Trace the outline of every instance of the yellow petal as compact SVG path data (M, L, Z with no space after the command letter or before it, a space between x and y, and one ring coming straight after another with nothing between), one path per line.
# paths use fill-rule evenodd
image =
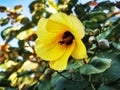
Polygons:
M46 33L47 31L46 31L46 24L48 20L44 18L42 18L39 21L37 26L37 31L36 31L37 36L39 37L39 36L42 37L42 33ZM43 32L41 33L41 32Z
M66 48L64 48L64 46L59 44L58 42L60 41L62 36L61 34L51 33L47 32L45 26L47 22L47 20L45 19L41 19L38 24L37 30L36 32L38 37L35 43L35 50L38 56L45 60L52 61L50 60L55 60L62 56L64 53Z
M71 45L67 46L66 51L63 56L58 59L54 61L50 61L50 67L55 70L64 70L67 66L68 59L70 55L74 48L75 44L75 43L74 41Z
M55 23L57 24L61 24L63 26L67 29L69 30L67 31L70 31L75 37L75 35L79 36L80 40L81 39L84 37L85 33L83 24L82 24L78 18L72 15L67 15L63 13L56 13L50 16L52 17L48 18ZM57 30L54 30L54 25L52 25L50 29L48 28L46 29L50 32L57 32ZM49 24L47 24L46 27L49 27L47 25Z
M63 24L55 22L51 20L48 20L47 25L46 23L46 27L47 31L58 33L65 32L67 29L67 27Z
M43 18L41 18L38 23L37 28L36 34L37 34L39 41L39 43L43 43L44 45L47 44L47 45L50 44L54 43L56 39L58 36L59 35L55 33L51 33L47 31L46 30L46 24L48 20Z
M73 58L78 59L87 58L86 48L82 41L79 39L80 40L76 40L75 47L71 55Z
M35 50L38 56L45 60L50 61L55 60L61 57L65 52L66 48L65 49L64 45L60 45L59 43L52 43L47 45L46 43L45 46L43 42L42 44L39 40L39 38L36 42L35 46Z

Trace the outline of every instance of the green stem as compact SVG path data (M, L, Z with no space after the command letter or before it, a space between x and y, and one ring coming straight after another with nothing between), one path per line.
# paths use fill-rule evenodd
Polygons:
M61 72L57 71L56 71L58 74L67 80L68 80L75 82L79 82L83 80L75 80L71 78L69 78L63 75Z
M89 78L90 84L93 90L97 90L96 89L91 81L92 77L91 79L91 75L89 75Z

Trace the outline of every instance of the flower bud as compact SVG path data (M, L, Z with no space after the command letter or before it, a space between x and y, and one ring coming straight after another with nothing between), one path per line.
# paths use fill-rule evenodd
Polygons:
M98 41L98 46L101 48L110 48L110 46L109 41L105 39L102 39Z
M90 36L88 40L88 41L90 44L95 43L96 39L95 36Z

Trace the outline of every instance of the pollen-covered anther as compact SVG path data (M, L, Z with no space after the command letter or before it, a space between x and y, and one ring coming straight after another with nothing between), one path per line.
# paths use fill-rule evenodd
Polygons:
M72 43L74 39L74 37L71 32L68 31L64 32L64 33L61 41L57 42L61 44L60 45L64 44L68 45L72 44Z

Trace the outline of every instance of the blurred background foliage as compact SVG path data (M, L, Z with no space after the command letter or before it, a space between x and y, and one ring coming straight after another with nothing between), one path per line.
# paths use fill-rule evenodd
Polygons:
M22 15L23 5L17 5L12 9L5 6L0 6L0 14L6 14L7 17L0 18L0 27L7 27L1 31L1 37L6 42L0 45L0 90L119 90L120 88L120 32L120 2L118 1L113 2L109 0L90 0L84 4L79 1L81 0L35 0L30 3L29 8L31 15L32 13L31 19L26 16ZM87 65L85 60L77 60L77 63L71 56L70 58L68 66L66 70L59 72L60 71L55 71L49 68L48 62L46 62L37 56L34 50L34 43L36 38L37 38L35 30L37 25L38 20L42 17L48 18L52 14L56 12L63 12L67 14L73 14L81 20L85 27L86 35L83 40L87 48L87 52L90 60ZM9 43L15 38L18 46L13 46Z

